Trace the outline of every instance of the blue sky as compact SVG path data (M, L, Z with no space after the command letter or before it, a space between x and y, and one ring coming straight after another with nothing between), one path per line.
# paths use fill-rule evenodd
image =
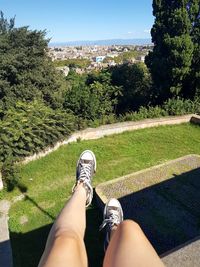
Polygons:
M95 40L121 38L125 39L138 38L150 38L149 31L153 23L152 8L152 1L150 0L102 0L94 1L96 0L55 0L57 1L49 0L0 0L0 8L4 13L5 17L9 18L16 15L16 26L21 26L28 25L32 29L47 29L47 36L50 37L52 42L59 42L79 40Z

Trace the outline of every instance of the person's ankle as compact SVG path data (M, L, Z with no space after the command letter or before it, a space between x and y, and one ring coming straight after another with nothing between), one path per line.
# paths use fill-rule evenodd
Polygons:
M117 229L118 225L114 225L111 230L110 235L110 240L112 238Z
M85 197L87 195L87 191L83 183L84 182L78 182L74 189L74 193L78 191L79 192L84 193Z

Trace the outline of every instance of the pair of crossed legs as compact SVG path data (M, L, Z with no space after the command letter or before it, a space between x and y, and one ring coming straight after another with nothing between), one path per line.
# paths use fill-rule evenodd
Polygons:
M82 153L77 165L77 181L74 192L58 216L49 234L45 249L38 267L84 267L88 266L87 256L84 241L83 242L86 225L86 203L89 204L91 200L91 187L86 183L91 182L91 178L94 172L96 167L94 164L94 155L93 153L89 155L90 151L87 151ZM142 267L146 267L150 266L157 267L164 266L162 262L152 246L146 237L138 224L130 220L125 220L121 222L112 224L109 220L111 218L104 218L106 223L108 221L110 226L109 231L109 243L105 255L103 265L105 267L127 267L131 266Z

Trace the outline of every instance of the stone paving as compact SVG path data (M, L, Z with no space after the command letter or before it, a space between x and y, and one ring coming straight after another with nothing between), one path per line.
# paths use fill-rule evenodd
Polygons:
M8 222L8 213L10 206L10 202L5 200L1 200L3 201L0 201L0 266L3 267L12 267L12 252L10 242L8 227L7 220Z
M199 267L200 265L199 253L200 249L200 237L198 237L183 245L179 247L173 251L171 251L165 256L162 259L166 267Z
M141 171L98 185L96 189L98 203L102 207L107 200L112 197L118 198L122 205L125 219L132 219L139 223L159 255L176 248L178 246L182 246L186 243L200 236L200 155L189 155L142 171ZM166 265L169 266L191 266L186 260L184 265L182 261L181 264L175 264L177 255L181 258L179 252L173 255L174 265ZM188 249L188 260L192 258L191 251L195 252L197 257L198 250L194 250L194 243L192 249ZM197 264L193 266L200 266L200 257ZM199 246L199 242L196 242L197 249Z

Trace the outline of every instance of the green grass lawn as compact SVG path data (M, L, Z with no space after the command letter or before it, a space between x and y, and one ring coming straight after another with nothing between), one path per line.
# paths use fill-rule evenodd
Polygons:
M81 152L86 149L91 149L95 153L97 160L97 171L93 183L94 187L99 183L142 169L176 158L189 154L200 154L200 127L195 125L187 124L180 125L165 126L128 132L122 134L105 137L101 139L88 141L83 141L63 146L56 151L45 157L21 167L20 175L22 184L27 187L26 198L13 204L10 211L9 227L10 227L15 267L36 266L42 252L48 232L52 223L65 202L70 196L75 174L76 162ZM98 232L98 227L101 222L101 214L94 202L92 207L87 210L87 219L88 227L86 231L86 245L88 250L90 266L101 266L103 254L102 245L103 239L103 235ZM10 193L0 192L0 198L12 199L22 193L17 189Z

